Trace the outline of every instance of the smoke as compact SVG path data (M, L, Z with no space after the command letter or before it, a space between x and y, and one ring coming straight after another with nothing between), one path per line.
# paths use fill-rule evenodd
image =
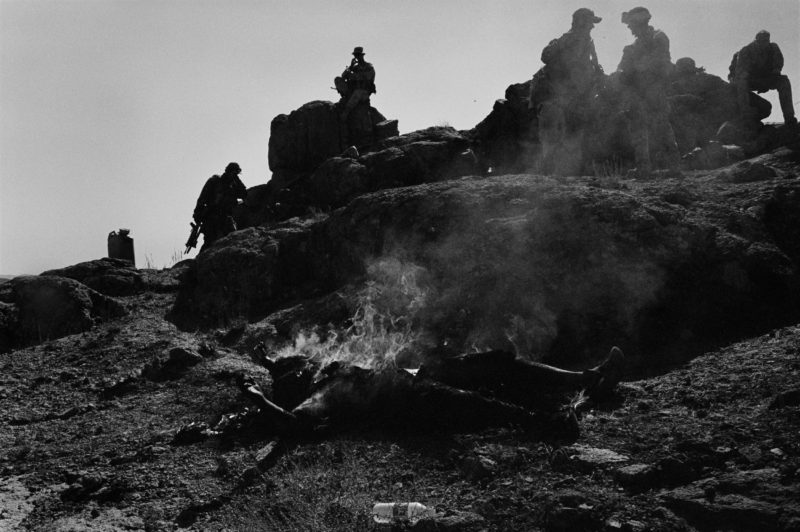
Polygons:
M542 180L542 187L515 187L477 184L468 196L438 209L446 212L450 227L440 228L435 239L397 238L391 247L391 255L406 257L405 268L412 259L417 272L424 272L425 297L418 299L412 312L406 312L419 336L427 340L417 344L449 353L505 349L525 358L540 359L555 352L576 358L592 357L612 344L635 336L642 310L654 301L663 283L664 274L634 235L640 206L618 192L562 186L557 180Z
M323 364L338 361L368 368L416 367L428 357L504 348L532 361L552 356L575 360L593 358L615 344L635 339L645 310L657 299L665 275L653 257L658 250L642 244L642 231L650 228L647 213L632 198L618 191L569 185L554 179L506 176L506 183L482 180L408 202L408 211L384 231L383 255L366 260L366 280L355 298L353 318L332 332L305 331L278 355L303 354ZM542 181L532 187L530 178ZM414 225L405 224L407 214Z

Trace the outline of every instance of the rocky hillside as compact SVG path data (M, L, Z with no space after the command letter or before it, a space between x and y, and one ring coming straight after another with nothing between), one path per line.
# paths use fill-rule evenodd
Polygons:
M251 190L237 214L241 228L192 258L164 271L137 270L123 261L101 259L0 283L0 530L378 530L369 513L380 501L420 501L437 514L394 529L469 531L797 530L800 526L800 387L800 219L800 131L767 125L740 145L709 143L685 158L684 175L631 179L621 164L600 160L581 176L544 176L525 166L531 141L524 87L512 86L483 123L470 132L435 127L402 136L375 110L373 137L362 146L344 147L332 104L317 101L273 120L269 159L277 179ZM610 396L561 396L577 416L578 432L508 423L461 426L443 419L435 427L393 423L382 416L351 415L344 425L279 436L243 393L251 382L288 409L303 399L301 385L330 378L328 361L379 369L416 368L460 353L499 349L573 369L596 364L613 344L627 352L624 380Z

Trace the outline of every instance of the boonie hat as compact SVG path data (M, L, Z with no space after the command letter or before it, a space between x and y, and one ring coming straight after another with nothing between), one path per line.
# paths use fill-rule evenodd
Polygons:
M586 8L580 8L574 12L572 17L574 21L575 20L585 19L594 23L598 23L602 21L602 17L597 17L594 12L590 9Z

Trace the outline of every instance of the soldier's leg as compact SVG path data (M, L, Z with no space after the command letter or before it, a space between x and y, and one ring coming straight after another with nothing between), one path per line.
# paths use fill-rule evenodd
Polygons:
M349 96L348 91L347 84L341 76L337 76L334 80L335 89L340 96L339 104L344 106Z
M629 104L629 109L626 114L628 131L632 148L634 152L635 177L645 177L649 175L652 169L650 154L650 118L644 95L636 94L631 97Z
M566 125L564 112L560 104L555 99L542 104L540 109L538 118L539 124L539 139L541 144L542 156L542 172L547 174L552 173L555 169L555 164L558 152L562 145L566 134Z
M674 132L670 123L666 112L661 111L654 113L653 126L655 141L664 166L669 169L675 171L679 170L680 164L680 156Z
M413 393L406 404L410 420L418 420L421 425L467 430L492 426L500 426L510 424L517 424L527 428L540 427L548 418L517 405L486 397L475 391L464 390L426 379L417 379ZM569 427L573 430L577 430L577 425ZM562 421L573 421L568 419Z
M345 116L349 115L356 106L365 101L369 101L369 94L367 90L361 89L355 89L352 93L348 99L343 110L343 115Z
M646 176L650 174L652 167L650 157L650 138L649 125L645 119L645 123L630 123L630 134L634 155L635 164L637 172L640 176Z
M350 95L340 113L340 136L342 140L342 145L346 146L354 143L355 132L349 129L348 124L352 111L364 101L369 101L369 92L362 89L355 89Z
M486 389L497 395L522 404L535 404L544 402L535 394L548 395L559 395L570 392L585 389L591 392L602 382L604 387L610 388L619 381L624 360L624 355L618 347L613 347L605 361L596 367L583 371L572 371L541 363L522 359L507 351L495 351L467 354L442 360L431 365L424 365L417 374L418 378L441 382L454 387L472 390Z
M203 239L203 244L200 249L200 253L222 236L220 232L217 220L213 218L209 218L204 221L202 229Z
M736 90L737 100L737 105L738 103L740 117L746 120L750 119L754 114L754 112L750 106L750 92L751 94L750 80L746 79L738 79L734 81L734 86Z
M790 124L798 123L795 117L795 112L793 104L791 84L789 78L785 75L777 76L775 86L779 95L779 99L785 123Z

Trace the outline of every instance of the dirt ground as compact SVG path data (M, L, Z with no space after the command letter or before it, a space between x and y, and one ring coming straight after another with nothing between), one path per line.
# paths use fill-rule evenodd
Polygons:
M370 515L375 502L418 501L436 510L438 516L394 528L418 530L565 530L634 531L657 530L800 530L800 324L713 351L659 376L620 383L616 397L581 414L581 433L576 441L558 442L511 427L464 434L351 431L315 441L278 442L281 453L269 454L270 435L239 415L251 407L234 384L238 374L257 371L249 353L238 353L222 346L223 331L183 333L163 319L175 296L169 293L146 293L121 299L131 314L82 333L0 355L0 530L72 531L263 530L378 530ZM225 418L229 428L216 435L200 430L216 425Z

